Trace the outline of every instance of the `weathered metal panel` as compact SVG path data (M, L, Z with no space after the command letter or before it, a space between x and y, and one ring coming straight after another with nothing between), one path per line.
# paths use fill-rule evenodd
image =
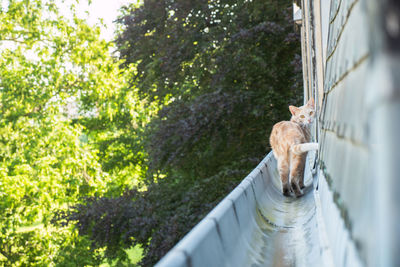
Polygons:
M398 117L400 113L399 94L400 74L399 54L395 51L400 49L396 40L400 39L399 1L350 0L333 0L331 4L327 50L327 58L325 63L324 100L320 118L320 148L319 163L321 169L319 194L328 236L336 264L342 266L353 266L348 260L350 254L361 259L365 266L400 266L400 260L397 253L400 244L400 230L397 225L400 218L400 210L398 206L400 189L397 181L400 168L397 162L400 156L398 136ZM387 27L397 30L397 36L391 36ZM396 10L393 21L388 10ZM352 248L343 255L343 247ZM393 39L397 45L391 45Z
M320 185L321 206L323 207L323 215L336 266L352 266L361 259L366 265L368 236L365 234L369 227L367 194L369 185L367 168L369 163L368 126L369 122L365 98L370 56L368 21L368 16L365 4L362 0L332 0L329 22L329 31L325 66L324 99L320 120L320 140L319 163L321 170L319 179Z
M371 231L369 245L370 251L376 252L369 255L368 260L371 266L400 266L400 258L398 254L400 245L400 230L399 226L400 216L400 187L399 180L400 166L399 162L400 156L400 141L399 137L400 127L400 34L400 1L388 0L379 2L367 0L370 19L369 24L373 37L370 41L371 53L371 59L370 74L368 78L368 88L367 103L370 122L369 130L371 142L370 146L372 151L370 162L374 163L370 169L371 175L371 181L374 189L371 194L371 207L374 212L370 214L371 228L376 231Z
M317 21L317 23L321 25L320 26L322 31L322 43L323 57L322 62L325 66L326 58L326 52L327 54L326 48L327 50L328 35L329 27L328 29L329 22L329 18L330 10L331 0L321 0L320 8L321 10L321 21Z

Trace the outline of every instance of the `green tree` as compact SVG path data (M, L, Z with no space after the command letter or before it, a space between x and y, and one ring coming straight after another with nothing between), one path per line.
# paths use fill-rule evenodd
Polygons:
M212 1L184 0L145 0L141 6L128 6L119 21L122 30L116 42L125 67L133 63L136 67L130 77L131 86L137 90L141 100L158 106L158 112L145 127L141 143L148 157L147 166L146 191L130 190L122 196L110 198L91 198L86 205L76 206L69 215L69 219L77 221L81 234L89 234L99 247L107 246L109 256L126 244L140 244L144 249L145 256L140 265L151 266L156 262L242 179L262 158L269 151L268 138L273 123L289 118L288 105L301 103L301 73L299 36L295 33L291 19L291 1L263 0L216 0ZM101 235L105 232L111 234L105 238Z
M137 71L131 76L142 97L163 103L169 103L159 112L159 120L153 121L149 151L151 164L154 170L179 171L196 178L216 175L218 169L238 160L258 159L268 151L267 132L275 122L288 117L287 107L289 103L297 104L301 98L298 36L294 33L288 8L290 1L232 1L228 0L208 1L154 1L148 0L139 8L132 8L120 21L125 27L117 42L121 56L127 63L137 63Z
M104 256L100 249L93 250L89 238L79 235L73 225L55 224L50 223L56 211L67 210L69 206L82 202L83 198L88 196L119 195L127 188L133 188L143 171L136 163L140 163L141 158L126 150L137 139L132 131L130 138L133 142L124 147L103 145L115 138L123 139L127 130L135 128L135 124L146 122L150 113L141 112L144 104L137 100L136 93L126 86L127 74L133 68L127 64L126 70L119 69L121 62L111 56L112 43L99 39L100 28L87 25L84 20L76 17L74 4L67 6L68 12L60 13L57 0L11 0L2 3L0 17L0 198L0 265L27 266L75 266L98 265ZM123 154L127 163L122 166L112 163L112 155L117 152ZM119 128L118 123L125 126Z

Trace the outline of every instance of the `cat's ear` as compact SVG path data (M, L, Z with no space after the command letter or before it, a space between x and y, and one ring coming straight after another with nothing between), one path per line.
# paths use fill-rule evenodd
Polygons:
M300 108L291 105L290 104L289 109L292 115L295 115L299 109Z
M314 98L310 98L308 102L307 101L307 105L312 107L313 109L315 106Z

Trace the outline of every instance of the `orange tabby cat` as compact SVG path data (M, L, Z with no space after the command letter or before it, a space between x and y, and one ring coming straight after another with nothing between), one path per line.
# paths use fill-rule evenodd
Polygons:
M290 196L291 190L298 197L303 195L302 189L304 188L304 172L306 153L311 150L318 150L318 143L308 143L311 138L309 126L313 121L315 115L314 108L314 100L312 97L306 105L300 107L288 106L292 116L290 121L282 121L274 125L270 137L270 143L273 150L273 153L278 163L278 169L282 183L282 187L283 195Z

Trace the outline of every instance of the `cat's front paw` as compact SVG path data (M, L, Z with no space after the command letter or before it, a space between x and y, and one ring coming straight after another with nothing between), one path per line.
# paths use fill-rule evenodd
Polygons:
M299 192L295 192L295 196L298 198L304 195L303 191L301 190L297 191Z
M283 186L283 195L287 197L290 197L291 195L291 190L288 184L284 185Z
M304 195L302 188L297 183L293 182L292 183L292 188L294 193L296 197L300 197Z

